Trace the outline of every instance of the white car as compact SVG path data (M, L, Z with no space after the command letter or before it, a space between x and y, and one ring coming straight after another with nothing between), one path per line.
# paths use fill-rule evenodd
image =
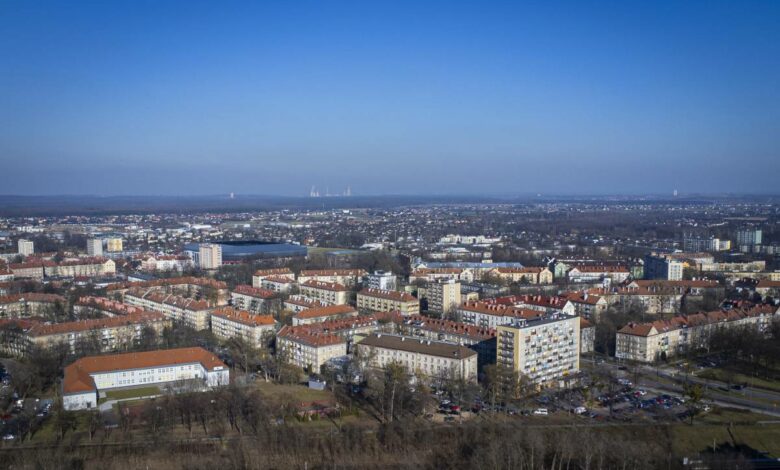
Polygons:
M574 413L578 415L581 415L587 412L587 409L583 406L579 406L574 409Z
M7 434L3 436L3 440L9 441L10 440L14 440L16 437L12 434Z
M548 414L548 410L543 408L538 408L540 409L536 409L533 413L534 415L547 416Z

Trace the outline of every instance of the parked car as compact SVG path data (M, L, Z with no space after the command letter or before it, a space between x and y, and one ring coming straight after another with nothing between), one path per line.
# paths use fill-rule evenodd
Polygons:
M574 413L578 415L586 414L587 410L584 406L579 406L575 408L574 409Z
M545 408L538 408L540 409L536 409L533 413L535 415L547 416L548 414L548 410Z

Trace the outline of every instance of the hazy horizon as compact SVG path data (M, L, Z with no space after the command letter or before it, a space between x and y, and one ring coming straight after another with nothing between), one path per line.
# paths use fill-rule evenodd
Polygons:
M557 2L539 4L443 2L235 3L166 2L100 3L18 2L0 3L0 186L0 195L194 196L224 194L306 196L311 187L340 194L349 185L354 195L671 195L675 188L682 194L773 194L780 169L780 75L780 2L743 1L625 3Z

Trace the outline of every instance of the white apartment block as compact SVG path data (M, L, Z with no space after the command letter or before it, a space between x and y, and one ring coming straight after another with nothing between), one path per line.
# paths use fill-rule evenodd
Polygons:
M262 282L265 278L273 276L276 277L284 277L291 280L295 280L295 275L291 269L287 268L274 268L270 269L259 270L254 273L252 282L252 286L256 288L262 288Z
M310 280L299 284L299 290L302 295L310 299L319 301L324 304L333 305L341 305L348 304L351 290L341 284L314 280Z
M34 242L24 239L18 239L18 254L24 256L28 256L34 254Z
M373 273L368 275L367 287L375 289L390 290L397 290L397 278L392 272L382 271L376 271Z
M289 293L296 284L295 280L285 276L278 276L274 275L263 278L260 283L260 288L269 290L275 293Z
M88 255L93 257L102 256L103 254L103 244L102 239L93 238L87 240L86 249Z
M466 347L448 342L435 341L405 336L377 333L365 338L356 344L358 358L366 363L370 367L381 369L392 363L403 365L410 374L419 373L430 379L437 380L445 380L453 378L461 379L471 382L476 382L478 366L478 353Z
M136 386L165 385L178 385L184 382L192 382L199 388L223 386L229 384L229 368L211 353L201 348L176 349L112 355L84 357L66 367L62 387L63 405L66 410L76 410L96 408L99 399L106 391Z

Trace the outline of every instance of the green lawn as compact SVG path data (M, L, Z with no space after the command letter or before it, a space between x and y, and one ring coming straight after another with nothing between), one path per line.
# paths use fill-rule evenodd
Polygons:
M127 399L147 396L158 395L161 393L159 387L153 386L145 387L118 390L106 391L106 399L111 400Z

